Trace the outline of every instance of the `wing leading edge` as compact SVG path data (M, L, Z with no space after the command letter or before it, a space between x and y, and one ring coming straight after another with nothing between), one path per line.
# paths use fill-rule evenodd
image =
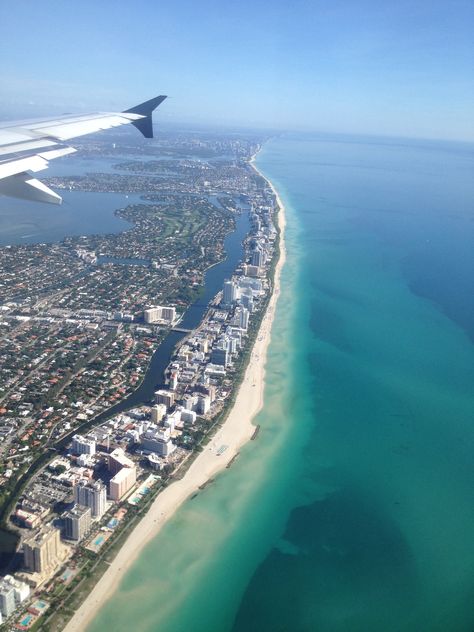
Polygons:
M50 160L75 152L75 148L63 143L69 139L127 124L132 124L147 138L153 138L152 112L167 98L162 95L119 113L95 113L79 116L69 115L56 118L31 121L6 123L0 127L0 194L17 198L57 204L61 204L62 198L43 183L33 177L29 172L37 172L48 168Z

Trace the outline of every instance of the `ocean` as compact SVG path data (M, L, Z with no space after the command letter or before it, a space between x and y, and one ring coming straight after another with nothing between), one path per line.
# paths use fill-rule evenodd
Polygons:
M183 632L472 632L474 628L474 369L473 146L469 144L337 136L284 135L265 144L256 164L277 188L285 204L287 261L268 355L264 407L256 420L261 427L257 440L246 444L234 465L180 509L147 546L87 631Z

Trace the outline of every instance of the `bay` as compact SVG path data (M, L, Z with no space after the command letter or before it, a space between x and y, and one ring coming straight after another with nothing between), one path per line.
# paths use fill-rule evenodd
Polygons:
M129 195L107 192L88 192L73 190L57 190L64 200L60 206L16 199L0 196L0 246L58 242L69 236L119 233L130 228L131 224L115 215L116 210L125 208L129 205L143 203L140 194ZM107 156L88 158L79 155L70 156L51 162L48 170L43 177L54 177L83 176L96 173L131 175L127 171L116 170L115 165L130 159L128 155L115 153Z

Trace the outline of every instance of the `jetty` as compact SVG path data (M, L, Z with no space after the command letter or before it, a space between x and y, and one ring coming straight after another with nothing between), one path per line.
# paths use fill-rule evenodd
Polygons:
M260 430L260 425L257 425L255 428L254 432L251 438L251 440L255 440L257 437Z

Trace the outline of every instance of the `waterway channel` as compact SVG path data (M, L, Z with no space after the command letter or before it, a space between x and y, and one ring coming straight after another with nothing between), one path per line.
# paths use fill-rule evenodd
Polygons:
M184 329L195 329L201 321L211 301L222 287L225 279L231 276L233 272L243 257L243 242L250 229L250 221L247 207L242 207L242 212L236 216L236 225L235 230L228 234L224 242L226 258L206 271L204 278L204 286L203 291L195 302L188 308L178 326ZM105 411L89 423L93 426L114 415L134 407L139 406L152 400L155 391L164 385L165 373L176 346L186 333L174 331L170 331L165 337L154 353L143 380L136 390L113 407Z
M208 269L204 276L204 286L203 291L198 298L186 311L180 323L180 327L187 329L193 329L201 322L210 302L222 287L225 279L231 276L233 272L243 257L243 242L250 229L250 221L247 205L241 204L241 212L235 217L236 221L235 229L226 236L224 243L225 259ZM165 377L165 372L174 352L175 347L186 334L182 332L170 331L165 337L154 353L143 380L136 390L120 402L81 426L81 432L97 425L109 418L124 411L144 404L151 401L155 391L163 385ZM4 570L10 566L13 561L12 557L16 548L17 538L14 533L0 528L0 571ZM60 449L66 446L74 433L78 431L77 428L56 444L56 449ZM42 461L47 462L50 451L45 451ZM15 496L22 483L21 479L13 492Z

